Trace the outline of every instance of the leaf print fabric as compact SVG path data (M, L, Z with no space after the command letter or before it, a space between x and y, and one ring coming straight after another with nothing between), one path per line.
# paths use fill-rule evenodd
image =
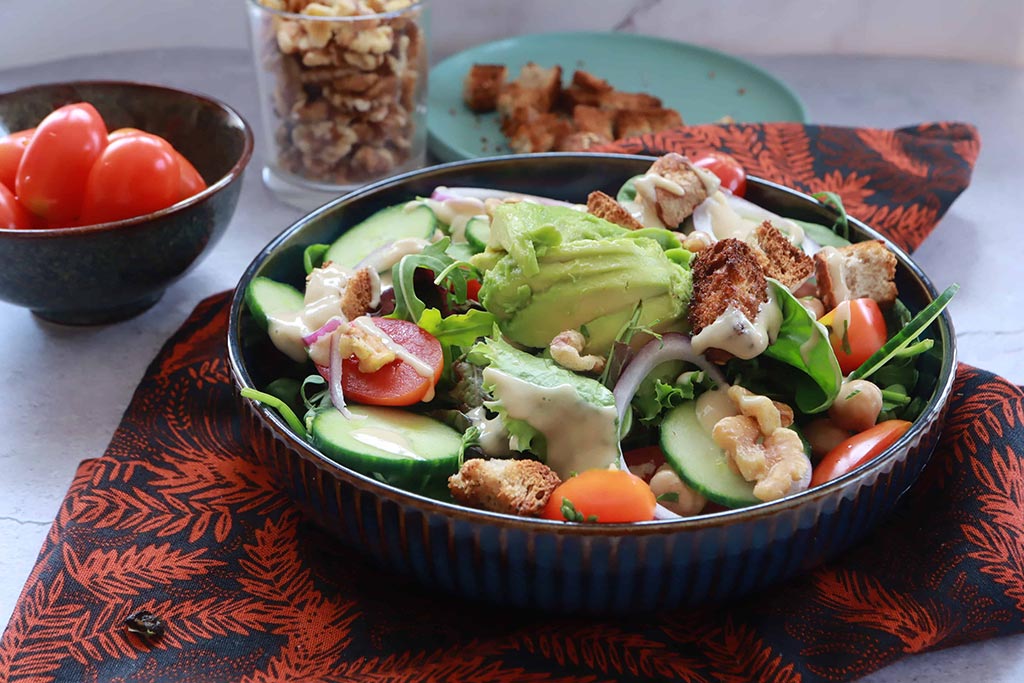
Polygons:
M448 681L457 682L768 681L783 683L853 680L907 655L1023 630L1024 600L1024 395L1020 388L975 368L960 366L941 443L921 479L882 526L836 561L739 603L633 618L567 618L496 609L437 595L401 577L379 571L307 521L276 486L274 474L246 457L223 348L230 296L221 294L204 301L154 359L105 455L81 465L0 644L0 680L23 681ZM839 191L851 213L879 226L906 247L916 246L966 184L979 147L974 129L960 124L935 124L894 131L855 130L790 124L698 126L625 142L619 151L639 152L727 150L756 174L809 191ZM124 618L145 609L162 618L166 632L157 639L126 631Z

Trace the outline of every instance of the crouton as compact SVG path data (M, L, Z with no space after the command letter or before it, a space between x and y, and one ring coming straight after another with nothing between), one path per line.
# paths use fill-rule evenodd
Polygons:
M495 512L523 516L537 516L542 512L552 493L561 482L559 475L542 463L530 460L496 459L470 459L463 463L458 473L448 479L448 488L455 500L463 504Z
M665 227L676 228L688 217L692 214L694 209L706 199L708 195L704 182L683 156L676 153L669 153L656 160L646 174L659 176L670 182L663 184L637 181L637 201L654 211Z
M790 242L783 233L766 220L754 232L754 245L758 248L757 257L766 276L777 280L792 291L814 273L814 261L801 249Z
M615 118L615 113L595 107L584 105L578 105L573 108L573 122L577 131L593 133L609 140L614 138L613 122Z
M636 109L620 110L615 113L614 130L616 139L652 133L683 125L683 121L677 110L657 108L658 109Z
M508 134L508 146L516 153L546 152L553 150L557 142L571 133L572 129L571 123L555 114L547 113L543 113L528 116Z
M521 68L518 78L503 88L497 97L496 108L503 117L511 116L516 109L524 107L541 112L549 112L557 101L561 90L561 67L557 65L548 69L531 62Z
M630 93L615 90L601 94L598 100L598 106L605 109L620 110L635 110L658 109L662 107L662 101L658 98L652 95L645 93Z
M608 82L582 70L575 70L570 86L562 91L562 104L566 109L571 110L578 105L592 106L596 107L602 95L613 91L614 89Z
M693 291L689 307L688 317L694 336L711 325L730 308L735 308L750 321L755 321L762 303L767 301L767 282L752 248L742 241L734 238L728 238L717 242L697 255L692 262ZM704 355L714 362L724 362L731 357L728 353L711 348Z
M556 144L556 150L566 152L580 152L587 151L594 147L610 143L611 139L592 132L573 132L559 140Z
M897 260L895 256L879 239L845 246L841 248L825 247L814 256L814 263L819 297L827 310L831 310L842 301L865 297L874 299L880 306L887 307L892 305L897 295L897 288L894 281Z
M481 64L474 64L464 82L463 97L466 104L471 110L480 113L494 111L497 105L497 100L500 92L505 83L507 68L503 65Z
M356 271L348 281L341 302L341 309L343 314L349 321L368 313L371 309L371 303L374 298L374 278L368 267Z
M595 191L588 194L587 207L588 213L630 230L642 229L644 226L638 221L615 199L601 191Z

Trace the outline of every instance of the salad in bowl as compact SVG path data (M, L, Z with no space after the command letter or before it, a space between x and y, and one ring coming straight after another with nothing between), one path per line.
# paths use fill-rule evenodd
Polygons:
M917 389L939 350L926 332L955 293L955 285L912 314L897 286L897 256L883 240L850 241L850 222L834 194L819 198L834 208L834 226L781 215L744 198L748 181L741 167L721 154L694 160L668 153L632 177L623 177L615 197L596 188L577 203L495 187L439 186L381 208L333 238L289 250L306 274L301 284L259 273L243 289L248 318L276 351L275 376L241 394L278 413L295 437L344 468L417 496L497 514L579 525L628 524L695 518L784 500L847 476L875 459L903 437L929 404Z

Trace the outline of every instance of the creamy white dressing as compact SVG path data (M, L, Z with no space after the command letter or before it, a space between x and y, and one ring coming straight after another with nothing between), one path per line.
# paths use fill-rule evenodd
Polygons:
M307 358L307 352L303 338L311 334L322 327L332 318L338 317L344 320L341 304L349 281L354 272L332 262L313 270L308 277L304 294L304 305L301 311L273 316L268 316L268 333L273 344L283 353L299 363ZM380 290L380 279L371 275L372 291L372 303L379 302Z
M844 259L843 255L834 247L826 246L821 249L818 253L824 257L828 274L831 280L832 292L837 301L845 301L851 299L851 293L847 285L845 276Z
M405 435L393 430L367 426L350 431L350 436L357 441L364 444L397 456L410 458L418 460L425 460L422 456L415 452L412 444Z
M744 313L734 306L729 307L710 325L701 330L691 341L693 350L698 353L703 353L710 348L720 349L742 359L751 359L761 354L776 338L782 322L782 313L773 292L769 287L768 300L760 305L754 321L750 321Z
M680 197L684 195L686 191L681 185L669 179L657 174L649 172L634 181L636 192L637 204L641 214L638 219L646 227L666 227L657 212L657 189L662 189L669 193Z
M704 392L696 399L695 412L698 422L707 434L711 435L713 428L721 419L739 414L736 405L728 395L728 386L723 387L717 387L713 390Z
M540 387L488 366L483 371L483 382L490 385L510 418L524 420L545 436L547 450L547 464L565 480L574 472L608 467L619 461L619 450L616 406L595 406L581 399L571 385L564 385L552 388Z
M404 256L421 253L425 248L431 244L430 240L419 238L410 237L397 240L373 252L360 262L360 267L370 267L379 280L381 273L388 273Z
M730 206L724 193L716 192L705 201L705 207L709 214L711 230L716 239L722 240L729 238L734 238L746 242L761 222L746 219L737 212Z
M465 242L465 228L469 221L475 216L486 216L486 210L484 201L474 197L453 197L443 200L438 200L427 198L410 203L414 205L424 204L433 211L438 220L448 226L453 242ZM439 191L446 188L438 188Z
M506 457L512 454L509 445L509 434L502 420L498 417L488 418L484 407L480 406L467 412L466 416L479 431L479 448L488 455L494 457Z

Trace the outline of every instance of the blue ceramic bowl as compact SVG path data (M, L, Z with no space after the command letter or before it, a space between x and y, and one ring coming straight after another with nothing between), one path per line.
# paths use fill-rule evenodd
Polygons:
M384 567L412 575L427 586L474 599L557 612L606 613L661 610L740 597L814 567L861 539L885 516L916 479L935 448L954 377L955 343L949 319L944 314L926 332L942 351L941 360L923 369L918 393L928 405L909 432L882 455L836 481L780 501L677 521L658 521L629 525L578 525L493 514L444 503L399 490L339 466L289 431L277 414L240 398L246 432L259 459L279 472L283 486L322 526ZM328 204L287 229L258 255L241 279L232 304L228 344L233 377L237 387L262 387L281 372L279 356L260 333L251 334L251 324L242 295L252 277L265 276L299 285L303 281L302 250L311 243L326 242L380 208L430 193L435 186L488 186L582 202L594 188L613 194L625 179L647 169L652 159L637 156L548 154L486 159L442 165L383 181ZM779 213L829 225L835 214L812 198L763 180L749 179L747 198ZM899 261L897 281L903 301L916 312L936 295L929 281L904 252L889 242ZM879 239L877 232L853 220L853 239Z
M230 107L209 97L157 85L122 82L79 82L41 85L0 94L0 135L36 126L46 115L63 105L84 101L93 104L103 117L109 130L132 126L164 137L195 166L208 184L207 189L168 208L147 215L97 225L39 230L0 229L0 299L29 309L47 320L69 324L100 324L125 319L146 310L160 299L166 288L190 270L225 231L237 204L243 173L253 151L253 137L247 122Z

